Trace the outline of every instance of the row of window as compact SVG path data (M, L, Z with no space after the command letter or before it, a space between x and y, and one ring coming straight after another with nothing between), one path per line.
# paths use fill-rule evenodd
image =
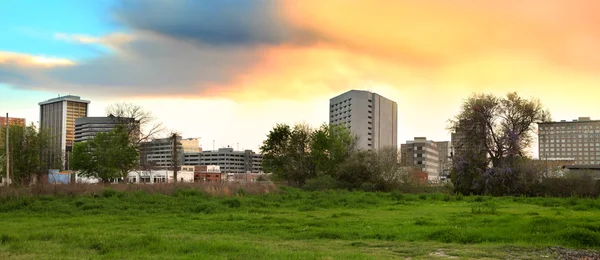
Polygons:
M600 147L600 142L596 143L587 143L580 143L574 144L568 143L564 144L564 143L559 144L549 143L551 144L546 143L542 143L541 142L540 147L592 147L597 146L595 147Z
M579 125L561 126L555 126L557 127L551 126L546 126L540 127L540 129L541 131L550 129L551 130L558 130L571 129L569 130L578 129L591 129L595 128L596 129L600 129L600 124L595 124L593 125Z

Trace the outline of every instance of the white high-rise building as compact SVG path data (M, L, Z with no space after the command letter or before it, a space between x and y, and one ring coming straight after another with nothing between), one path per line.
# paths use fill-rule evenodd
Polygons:
M330 125L339 125L346 126L358 139L357 148L363 150L376 150L387 147L392 147L397 148L398 144L397 139L397 103L375 93L367 91L352 90L330 99L329 121Z

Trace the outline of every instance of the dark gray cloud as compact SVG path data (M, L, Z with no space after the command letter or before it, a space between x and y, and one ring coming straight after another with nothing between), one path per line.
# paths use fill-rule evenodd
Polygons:
M121 47L119 55L108 55L76 66L55 68L47 73L51 77L75 85L91 85L102 86L103 90L122 92L142 91L148 94L184 93L188 91L197 92L205 85L213 83L227 84L233 76L249 66L258 58L254 51L242 48L201 46L162 37L152 36L144 36Z
M140 30L149 31L169 36L174 38L215 45L246 45L265 44L274 45L284 43L304 43L312 41L319 37L311 32L290 25L282 16L279 9L277 0L186 0L164 1L126 0L116 9L116 16L118 20L131 27Z
M316 38L305 32L286 23L279 14L276 0L179 0L165 1L125 0L115 8L116 21L127 27L134 40L127 42L118 42L110 46L115 52L89 60L79 61L76 65L47 68L11 67L0 65L0 83L6 83L19 87L34 89L67 91L73 93L108 96L149 95L174 95L197 94L210 87L228 85L260 60L261 51L266 46L284 43L303 44Z

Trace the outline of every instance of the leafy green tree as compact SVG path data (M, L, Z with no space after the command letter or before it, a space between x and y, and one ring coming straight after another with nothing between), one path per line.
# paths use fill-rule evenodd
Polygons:
M314 167L310 157L310 144L311 130L306 124L300 124L296 125L292 128L286 124L278 124L270 132L260 149L263 156L263 167L268 171L272 173L275 180L286 181L291 185L302 186L306 180L314 176Z
M320 128L314 131L311 135L310 151L312 159L315 165L317 175L324 175L335 176L339 167L350 155L355 149L357 138L351 134L350 130L345 127L338 125L331 125L323 124Z
M51 135L46 131L39 131L33 123L28 126L11 125L9 131L9 152L10 160L11 182L17 185L27 185L33 182L34 177L40 178L43 174L47 174L50 168L56 168L61 162L58 160L49 163L41 159L45 154L49 154L51 148ZM6 130L3 126L2 131L2 140L0 140L0 163L1 167L0 172L2 176L6 176L6 166L5 164L6 148L5 144Z
M126 128L121 125L117 125L117 127L111 131L106 133L99 133L92 139L74 145L71 162L72 169L78 171L81 176L100 179L104 183L120 177L126 180L128 172L135 168L138 164L139 154L137 150L137 146L130 141L130 136Z

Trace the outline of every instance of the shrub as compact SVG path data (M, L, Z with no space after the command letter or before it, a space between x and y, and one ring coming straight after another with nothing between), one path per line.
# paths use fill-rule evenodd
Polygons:
M110 188L105 188L103 192L103 197L108 198L112 197L118 194L119 192L117 190Z
M231 199L228 199L223 201L222 203L226 205L231 208L239 208L241 205L241 203L239 199L235 198Z
M328 175L323 175L318 177L307 180L303 187L303 189L311 191L327 190L334 189L338 188L338 183L336 179Z

